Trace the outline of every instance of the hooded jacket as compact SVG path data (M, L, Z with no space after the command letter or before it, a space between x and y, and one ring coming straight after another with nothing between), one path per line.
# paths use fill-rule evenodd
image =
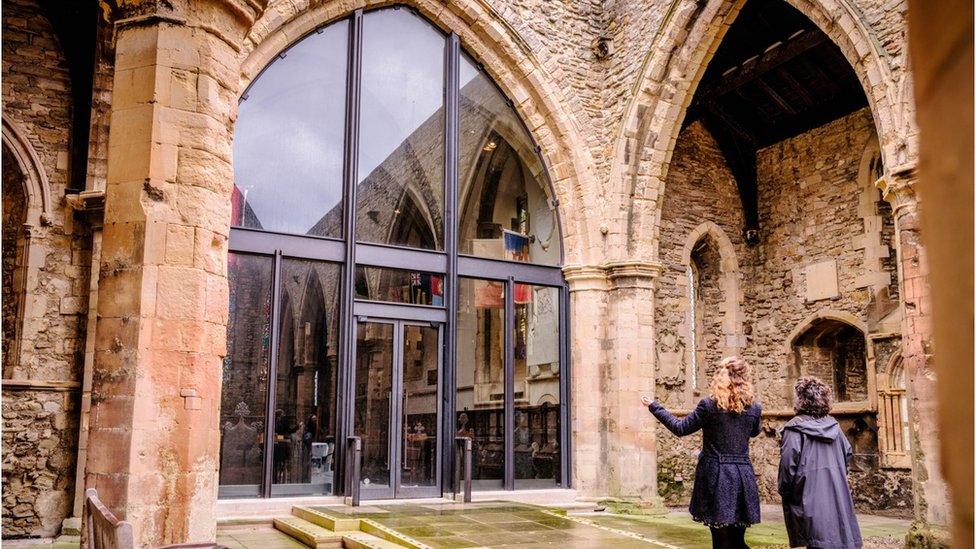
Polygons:
M828 416L817 418L801 415L793 418L782 429L782 441L778 483L778 491L782 498L785 519L791 547L806 547L822 549L860 548L863 544L847 479L848 466L852 455L852 449L835 418Z

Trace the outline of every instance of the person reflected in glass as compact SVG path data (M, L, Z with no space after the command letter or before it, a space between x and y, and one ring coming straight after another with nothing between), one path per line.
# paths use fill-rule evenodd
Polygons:
M755 399L749 364L740 357L734 356L722 360L709 385L710 396L701 400L690 414L680 420L656 401L647 396L641 396L641 402L669 431L678 436L686 436L701 430L703 434L689 509L692 518L710 528L713 548L736 549L748 548L744 539L746 528L761 521L757 482L749 454L749 439L760 433L761 407Z

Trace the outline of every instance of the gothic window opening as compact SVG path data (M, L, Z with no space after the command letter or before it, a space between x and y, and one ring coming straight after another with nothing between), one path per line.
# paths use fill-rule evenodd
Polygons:
M818 319L810 324L803 333L793 340L792 347L794 361L791 378L808 375L815 376L832 386L835 403L868 401L868 386L867 355L865 337L862 331L852 325L836 319Z
M361 493L367 498L432 497L452 488L455 436L473 439L475 488L542 488L568 485L566 296L557 205L539 149L511 103L476 61L462 51L458 35L446 35L410 8L397 6L357 12L308 33L274 59L241 96L234 137L234 176L229 271L231 297L221 416L222 432L220 498L345 494L345 448L353 436L362 443Z
M691 328L689 336L693 377L692 385L697 395L705 388L708 380L723 357L725 328L724 307L726 299L725 292L722 286L722 258L719 252L718 245L709 234L699 240L692 249L689 271L690 281L689 292L690 296L689 311Z
M902 359L899 354L890 361L886 372L879 375L878 405L879 435L882 465L891 468L911 468L909 416L906 378Z
M24 226L27 221L28 206L25 191L25 177L11 151L4 143L2 148L3 162L2 209L2 326L2 369L4 378L9 378L17 366L18 329L23 297L23 266Z

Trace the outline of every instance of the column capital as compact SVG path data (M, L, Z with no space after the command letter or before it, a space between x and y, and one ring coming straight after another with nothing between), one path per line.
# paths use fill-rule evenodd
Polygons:
M167 23L175 25L186 25L203 29L219 37L239 52L241 42L251 27L264 12L268 4L268 0L195 0L185 3L173 3L160 1L130 0L120 0L116 11L115 25L118 29Z
M915 190L915 184L917 180L917 173L914 166L907 166L886 173L874 183L881 192L884 200L890 203L893 209L893 214L897 215L899 211L907 208L914 209L917 205L917 198Z
M630 260L606 262L599 264L586 264L568 265L563 268L563 272L569 286L569 291L606 291L623 288L653 288L653 282L663 271L663 266L657 262L642 260Z

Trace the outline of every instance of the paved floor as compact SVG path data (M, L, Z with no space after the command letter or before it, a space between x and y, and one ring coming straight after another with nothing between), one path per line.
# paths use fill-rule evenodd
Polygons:
M648 543L639 536L570 519L550 510L539 507L503 502L486 502L465 504L445 503L366 506L355 509L344 507L316 507L318 511L329 514L348 515L372 520L435 549L446 549L484 547L515 547L526 548L559 546L565 549L604 547L648 547Z
M624 547L711 548L709 532L705 527L692 521L685 511L675 510L665 516L656 517L597 513L572 514L565 516L546 508L502 502L487 502L470 504L439 503L422 505L408 504L350 507L318 507L321 512L371 519L435 549L482 547L557 547L563 549L603 547ZM863 536L868 539L866 548L901 547L909 521L865 515L860 517ZM748 529L747 542L752 547L788 547L788 542L779 506L764 506L763 511L765 522Z
M540 507L504 502L485 502L468 504L442 503L379 505L358 507L327 506L315 508L327 514L370 519L435 549L486 547L532 548L543 547L566 549L611 547L616 548L667 548L708 549L710 545L708 530L690 519L685 511L675 510L665 516L656 517L614 514L604 512L563 515L559 512ZM221 527L216 541L232 549L302 549L304 545L268 526ZM868 549L902 547L908 520L862 515L858 518ZM747 530L747 543L754 548L786 548L787 540L781 513L777 506L763 506L763 523ZM12 545L34 549L74 549L78 544L54 544L37 540L20 540Z

